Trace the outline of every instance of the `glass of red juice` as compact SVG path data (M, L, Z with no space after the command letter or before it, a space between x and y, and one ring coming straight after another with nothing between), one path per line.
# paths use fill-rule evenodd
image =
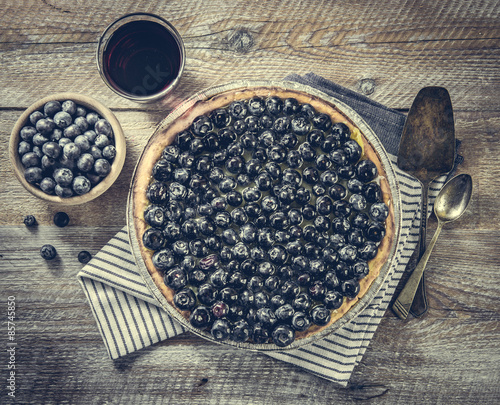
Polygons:
M161 99L175 88L179 81L185 65L185 48L181 37L175 28L166 20L156 15L145 13L135 13L123 16L108 26L99 39L97 51L97 59L98 69L103 80L114 92L128 99L138 102L151 102Z

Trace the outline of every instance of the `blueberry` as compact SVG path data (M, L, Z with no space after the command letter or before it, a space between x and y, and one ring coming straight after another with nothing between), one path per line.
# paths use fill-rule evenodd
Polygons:
M317 155L315 159L315 163L318 170L323 171L328 169L332 166L332 162L331 161L327 155Z
M224 229L228 228L232 221L231 217L229 213L225 211L217 213L214 219L216 225L220 228Z
M49 157L54 159L58 158L61 152L61 147L55 142L47 142L43 144L42 149L43 153Z
M257 310L257 317L260 323L261 322L263 325L268 326L272 326L277 323L277 318L274 312L271 308L267 307L262 307Z
M312 121L314 126L315 127L321 130L327 131L328 130L332 127L332 122L330 116L326 114L322 113L320 113L315 116Z
M248 340L250 336L251 332L250 326L249 326L248 322L242 319L235 323L233 327L231 339L236 342L244 342Z
M380 202L382 199L382 191L380 187L377 183L373 182L365 184L364 185L362 191L363 194L368 202L371 203Z
M114 145L108 145L104 147L102 151L103 157L111 161L112 160L116 157L116 153L117 153L116 149Z
M229 124L230 120L230 116L227 110L222 108L215 110L211 112L210 117L211 122L218 128L223 128Z
M311 125L308 119L304 116L297 116L291 119L291 128L293 132L299 136L304 136L308 134L311 129Z
M49 139L47 136L40 133L36 133L33 137L32 142L34 146L40 147L44 145L45 143L49 141Z
M237 207L242 204L243 200L243 198L240 192L235 190L228 192L226 196L226 201L229 205L233 207Z
M25 168L34 167L36 167L40 165L40 159L35 152L29 152L25 154L21 157L21 162Z
M94 142L95 146L99 147L101 150L110 144L110 140L109 139L106 135L100 134L98 134L95 139Z
M365 210L367 206L367 202L364 196L360 194L352 194L349 199L349 202L353 210L358 212L363 211Z
M361 157L362 153L362 148L355 140L351 139L345 142L343 146L343 149L346 155L348 163L353 164L357 163L358 161Z
M32 125L36 125L36 122L45 117L45 116L42 112L37 110L30 114L29 119Z
M206 283L201 285L198 289L197 294L198 299L202 304L211 306L215 301L218 293L218 291L214 285L210 283Z
M37 131L43 135L47 135L55 129L56 125L52 119L50 118L43 118L37 121L35 126Z
M21 129L19 134L20 136L24 141L31 142L34 136L37 132L37 131L38 130L31 126L26 126Z
M80 130L82 133L88 130L89 125L85 117L81 116L75 118L74 123Z
M63 140L63 132L59 129L55 128L57 129L52 130L54 131L50 134L50 140L54 141L55 142L59 142L62 138Z
M348 244L344 246L338 251L340 260L341 260L347 263L352 263L356 261L357 255L357 250L355 246Z
M85 116L86 120L89 125L94 126L99 119L100 119L99 115L95 112L91 111Z
M87 177L83 176L78 176L74 178L73 182L72 187L74 191L77 195L82 195L88 193L91 189L92 186L90 181Z
M316 157L316 151L308 142L304 142L299 146L298 150L305 162L312 162Z
M73 139L77 136L82 134L81 130L74 124L72 124L65 128L64 127L63 133L66 138Z
M341 200L346 197L347 193L345 187L340 184L334 184L328 188L328 193L332 199L336 201Z
M330 310L327 309L326 306L322 305L317 305L311 312L311 319L313 323L319 326L323 326L328 324L330 322L331 316Z
M66 128L73 123L73 120L70 114L64 111L60 111L55 114L53 119L55 124L60 128L62 129Z
M91 260L92 256L89 251L80 251L77 257L79 262L83 264L86 264Z
M18 152L19 156L23 156L25 154L32 151L32 147L30 143L25 141L21 141L18 146Z
M228 340L230 337L232 332L231 329L229 322L225 319L216 319L213 324L210 332L214 339L221 341Z
M287 280L281 285L280 290L280 295L281 295L286 298L290 298L292 299L296 297L300 292L300 287L296 282L289 280Z
M102 158L103 158L102 151L100 148L95 145L92 145L90 148L88 153L90 153L94 159L95 160ZM65 139L67 139L66 137Z
M368 183L376 178L378 174L378 170L374 163L370 160L362 160L356 164L355 168L356 176L358 179L364 183Z
M71 159L76 159L81 156L81 151L79 147L73 142L70 142L63 147L63 153L66 158Z
M378 247L376 243L375 242L367 241L362 245L358 247L358 256L359 258L367 261L372 260L376 256L378 251Z
M30 215L25 216L23 223L24 221L25 226L30 227L37 225L37 222L35 216L31 215Z
M248 223L241 226L240 231L240 237L242 241L249 244L249 243L253 243L257 238L257 227L252 223Z
M227 171L233 174L237 174L241 173L245 165L244 159L240 156L233 156L228 159L227 159L225 163L225 167Z
M70 115L74 115L76 113L77 107L76 103L74 101L70 100L65 100L61 105L62 111L64 111L70 114Z
M154 228L148 228L144 233L142 238L144 246L148 249L154 250L158 250L162 248L164 244L165 240L161 230Z
M269 331L267 326L262 324L261 322L256 322L253 326L252 335L252 339L255 344L263 344L268 342L269 338Z
M174 298L174 305L178 308L182 310L191 310L195 308L196 302L196 297L192 289L186 287L175 293Z
M148 187L146 191L146 195L149 201L154 204L165 204L169 199L169 190L167 186L163 183L158 181L153 181Z
M233 118L238 119L242 119L246 116L248 111L248 107L245 101L234 101L229 105L228 109L229 113Z
M44 244L40 249L40 256L46 260L50 260L54 259L57 255L57 252L53 245L48 244Z
M94 172L100 176L106 176L110 173L111 169L111 166L108 160L102 158L95 160L94 167Z
M329 215L333 210L334 204L331 199L327 196L320 196L316 201L316 209L319 215Z
M111 124L105 119L100 119L94 124L94 129L97 134L101 134L110 137L113 135L113 132Z
M93 156L89 153L83 153L78 159L76 163L77 168L81 171L86 173L91 171L94 167L95 160Z
M284 117L280 117L275 120L273 126L273 131L277 133L278 134L282 135L288 132L290 128L291 124L291 121L289 117L285 116Z
M354 299L358 294L360 289L360 286L358 281L353 279L351 279L343 282L342 281L341 287L342 295L350 299Z
M295 332L290 326L286 325L279 325L272 331L272 337L273 341L276 345L280 347L284 347L288 346L294 342L295 338Z
M306 313L300 311L295 313L292 319L291 324L293 328L297 331L303 331L307 330L310 326L311 325L311 321L309 317Z
M207 307L200 305L193 310L190 315L189 320L190 324L196 328L203 329L209 326L211 322L211 312Z
M380 223L375 221L371 223L370 223L364 232L366 237L369 241L376 242L380 242L384 237L386 232L384 226Z
M52 101L46 102L43 108L45 115L51 117L58 112L61 111L62 107L60 102L56 100Z
M324 299L327 290L326 287L322 281L318 280L316 280L309 286L308 291L311 298L316 301L320 301Z
M248 116L245 118L245 122L247 129L249 133L255 134L260 130L260 126L259 119L257 116Z
M389 214L389 210L388 206L384 203L383 202L379 202L371 205L370 210L369 209L370 216L374 221L383 222L386 220Z
M347 164L347 156L344 150L342 149L336 149L331 152L330 151L329 157L332 162L337 166L341 167Z
M57 184L61 186L62 187L67 187L71 185L73 181L73 173L70 169L66 168L58 168L53 172L53 177Z
M323 300L323 302L325 306L328 310L333 310L337 309L341 307L343 303L343 296L338 291L330 290L328 291L327 291Z
M344 123L337 123L332 126L331 130L332 136L336 139L342 144L343 144L349 140L351 133L349 127Z
M169 249L162 249L155 252L152 257L152 261L154 266L159 270L165 271L166 270L173 267L175 264L175 258L173 252Z
M309 202L311 198L311 194L309 190L303 187L299 187L297 190L296 195L295 202L300 205L304 205L308 203Z
M281 113L283 109L283 101L280 97L273 96L268 98L265 101L265 105L268 112L273 115L277 115Z
M190 241L188 245L188 249L185 249L181 254L186 255L190 253L196 257L202 257L207 255L208 253L208 249L205 244L203 240L199 239L195 239ZM178 243L182 241L180 241L175 242Z
M351 206L348 202L344 200L339 200L341 201L334 201L332 211L335 217L347 217L351 214L352 210Z
M309 204L307 204L302 207L301 212L305 220L311 221L312 220L316 217L317 213L315 207Z

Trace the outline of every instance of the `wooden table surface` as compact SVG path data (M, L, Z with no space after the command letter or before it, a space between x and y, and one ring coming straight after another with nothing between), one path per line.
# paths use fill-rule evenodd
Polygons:
M500 399L500 293L499 281L500 237L499 183L500 87L500 2L496 0L388 1L253 1L191 0L160 2L138 1L1 1L0 11L0 252L1 328L0 403L51 404L330 404L334 403L429 404L496 404ZM239 79L280 79L290 73L304 74L311 71L395 109L406 112L420 88L431 85L447 87L454 104L456 136L463 142L459 152L466 158L458 170L473 175L474 189L471 205L464 217L444 228L428 265L427 280L430 309L423 318L401 321L388 309L360 365L356 368L346 389L267 356L214 345L188 333L114 361L109 359L91 311L76 276L82 266L77 259L78 251L88 250L94 255L125 223L126 201L132 171L140 153L156 125L178 102L207 87ZM60 207L37 200L16 181L7 156L10 131L22 111L38 98L66 90L92 96L107 105L121 121L127 140L127 156L123 172L110 190L91 203L65 209L72 221L65 229L54 226L51 219ZM156 13L171 21L184 38L187 54L186 72L174 94L159 102L143 106L116 96L100 80L95 61L96 40L104 28L117 17L137 10ZM7 299L15 295L16 383L15 401L7 395L8 361ZM45 243L56 245L60 257L51 263L40 258L39 247ZM32 230L22 224L26 214L35 214L40 226ZM437 221L431 217L427 237L431 237Z

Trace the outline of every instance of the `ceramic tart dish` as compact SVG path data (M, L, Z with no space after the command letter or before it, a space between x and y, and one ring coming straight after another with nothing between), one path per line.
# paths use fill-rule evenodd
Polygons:
M369 304L381 287L393 259L400 232L399 193L394 171L386 153L375 134L353 110L339 101L310 87L290 82L238 82L210 89L193 96L168 115L149 140L135 168L128 200L128 225L132 250L144 280L162 308L189 330L212 341L254 350L284 350L301 346L322 338L348 323Z

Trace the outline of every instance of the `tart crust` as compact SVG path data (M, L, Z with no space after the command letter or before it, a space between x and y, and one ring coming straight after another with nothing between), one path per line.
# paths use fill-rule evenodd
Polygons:
M342 306L338 309L332 311L330 322L323 326L312 325L306 332L296 332L295 339L302 339L324 330L344 316L369 290L389 256L395 233L395 221L394 206L387 177L379 156L376 151L353 121L332 104L318 97L303 92L275 87L262 87L244 88L220 93L206 100L198 100L186 111L165 128L160 125L149 142L137 166L133 183L132 195L134 227L142 258L155 284L170 305L188 321L190 311L182 311L175 307L173 300L174 292L164 284L162 272L156 269L152 262L152 256L153 252L145 247L142 241L142 235L149 226L145 221L143 215L145 209L149 204L146 195L146 191L152 179L153 166L160 157L165 147L172 143L177 133L189 128L195 118L228 105L235 100L249 99L254 96L266 97L275 96L285 99L290 97L294 98L301 104L310 103L318 113L327 113L334 123L343 122L348 126L363 150L363 158L371 160L377 167L379 175L378 179L383 195L383 200L389 208L389 215L385 222L386 234L379 246L376 257L368 262L369 266L369 274L359 281L360 287L358 295L353 299L345 298Z

